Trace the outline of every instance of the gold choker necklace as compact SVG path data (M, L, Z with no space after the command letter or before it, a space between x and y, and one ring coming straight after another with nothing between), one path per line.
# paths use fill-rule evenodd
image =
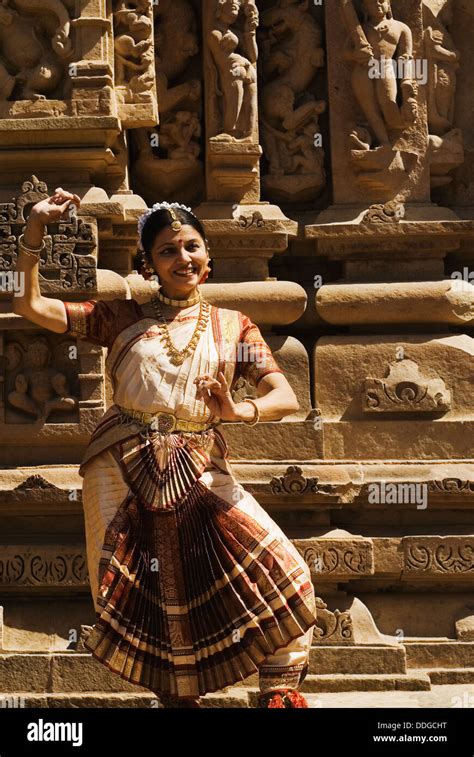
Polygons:
M159 300L165 304L173 306L182 307L188 307L195 304L200 301L201 297L200 291L198 289L195 295L187 299L182 300L170 298L166 296L159 289L156 295Z

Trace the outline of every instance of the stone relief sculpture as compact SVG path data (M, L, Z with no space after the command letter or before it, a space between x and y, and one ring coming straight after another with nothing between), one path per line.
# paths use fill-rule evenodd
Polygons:
M348 30L351 37L351 46L346 55L353 64L352 81L352 88L358 103L367 120L369 131L381 146L392 145L399 132L415 121L417 113L416 94L416 82L413 75L413 45L412 32L407 25L393 18L390 1L386 0L382 3L377 0L362 0L365 21L361 25L353 6L351 0L341 0L341 5ZM368 69L374 60L379 70L374 70L374 76L369 74ZM394 73L393 62L402 74L399 78ZM400 97L402 104L397 104Z
M195 75L195 70L188 72L191 62L199 53L196 15L189 0L162 0L154 9L154 27L155 67L160 119L160 127L135 130L131 133L134 154L136 158L133 162L132 174L138 191L152 204L156 198L156 192L166 199L178 192L184 201L192 201L202 187L201 134L201 82Z
M70 19L67 9L60 0L16 0L14 8L8 0L0 0L0 101L11 100L45 99L49 97L61 97L60 85L64 74L64 62L72 53L72 45L70 37Z
M149 14L149 4L144 0L120 0L116 4L113 14L114 20L114 39L116 86L122 88L124 102L131 102L150 99L154 83L153 68L153 51L152 24Z
M65 374L54 367L53 355L45 336L38 336L29 341L25 347L18 341L10 341L5 348L7 374L6 379L7 388L12 380L15 386L11 391L7 391L7 402L10 407L21 411L44 423L53 411L71 412L78 404L78 398L70 394L69 382ZM60 358L58 353L55 357Z
M274 199L289 199L308 200L314 198L325 185L324 152L317 138L320 134L319 117L326 109L326 102L315 98L310 89L316 73L324 66L324 50L322 46L322 32L309 11L308 0L278 0L277 5L262 14L263 35L260 44L264 82L260 85L261 97L261 112L260 117L262 140L269 167L269 173L261 182Z
M187 111L177 111L163 126L161 130L161 144L163 148L167 149L170 160L191 160L196 159L200 152L200 147L197 141L201 134L201 127L197 115Z
M216 125L216 132L211 138L215 141L254 141L257 125L257 84L256 63L258 55L256 39L256 31L259 20L258 10L253 0L216 0L212 28L208 36L208 45L215 68L215 96L218 102L217 110L220 115L220 123Z
M464 161L463 139L461 130L454 127L454 113L457 73L460 66L460 54L449 31L453 18L452 0L447 0L436 15L426 2L423 5L424 41L424 53L428 63L428 124L431 155L431 187L443 186L450 183L453 179L447 174Z
M349 35L349 43L344 55L351 67L351 87L361 116L348 136L352 162L361 187L370 194L370 198L390 199L400 191L403 184L409 185L410 172L426 153L427 145L410 138L416 130L419 116L418 96L419 90L413 56L413 35L409 26L394 17L390 0L361 0L362 20L357 14L352 0L339 0L342 17Z
M423 4L424 36L425 53L429 64L428 73L428 122L430 134L443 135L454 127L454 102L456 86L457 71L460 65L460 55L448 30L449 26L452 22L452 1L448 0L436 17L427 5Z
M160 112L166 115L180 107L184 101L198 102L201 95L201 79L186 74L191 60L197 56L199 52L196 15L189 0L162 0L154 11L155 25L154 35L155 45L155 63ZM183 77L185 82L179 83Z

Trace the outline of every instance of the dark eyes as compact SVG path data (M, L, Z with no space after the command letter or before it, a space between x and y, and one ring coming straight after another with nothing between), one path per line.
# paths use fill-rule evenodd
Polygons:
M194 250L199 249L199 243L195 242L192 242L185 246L187 250ZM170 248L166 248L159 253L161 254L171 252L176 252L176 248L174 247L168 247Z

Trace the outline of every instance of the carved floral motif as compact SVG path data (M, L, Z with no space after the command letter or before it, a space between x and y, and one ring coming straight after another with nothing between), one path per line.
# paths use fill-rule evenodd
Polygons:
M450 409L451 403L451 394L442 379L435 375L424 375L417 364L413 360L404 359L389 364L385 378L369 378L364 381L363 390L363 408L365 412L444 412Z

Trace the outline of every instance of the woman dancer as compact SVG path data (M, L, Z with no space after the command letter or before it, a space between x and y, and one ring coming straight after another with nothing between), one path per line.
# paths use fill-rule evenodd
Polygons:
M227 444L217 426L223 421L238 421L254 425L260 420L277 420L298 409L297 399L256 325L241 312L209 305L198 288L210 272L208 244L202 225L188 207L159 202L138 219L142 276L158 278L159 290L144 305L132 300L68 302L41 296L38 280L38 259L43 247L45 225L59 221L71 203L80 206L79 197L58 187L52 196L34 205L21 240L17 270L25 273L24 296L14 298L14 311L52 332L85 339L108 348L106 368L114 390L114 401L93 433L81 465L88 567L97 620L84 644L94 657L122 678L156 692L164 706L200 707L200 696L223 689L259 671L260 707L308 707L298 688L307 673L309 651L316 618L315 595L308 566L289 539L252 496L237 481L229 464ZM237 378L244 377L258 387L258 399L234 403L231 392Z

